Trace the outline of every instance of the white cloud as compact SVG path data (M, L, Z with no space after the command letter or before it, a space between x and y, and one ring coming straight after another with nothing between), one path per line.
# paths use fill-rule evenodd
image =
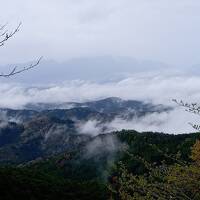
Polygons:
M102 124L96 120L90 120L80 125L77 130L80 134L87 134L93 136L99 135L99 134L111 132L116 131L120 131L124 129L127 130L135 130L139 132L151 131L156 132L160 132L172 134L191 133L195 131L189 123L191 122L194 124L199 124L200 118L198 115L195 115L191 113L186 113L184 109L178 108L177 108L172 111L168 112L156 113L149 114L144 116L140 118L135 117L135 118L129 120L121 118L115 118L113 121Z
M47 58L62 60L73 57L100 55L127 55L139 58L158 60L169 63L174 63L180 65L189 65L200 62L199 55L199 37L200 29L198 25L200 21L199 9L200 5L199 1L195 0L170 0L166 1L154 0L91 0L62 0L58 1L54 0L45 0L41 1L37 0L22 0L14 1L8 0L2 2L1 19L2 23L6 21L11 23L10 28L15 26L19 21L23 21L23 26L21 30L14 39L8 42L6 48L2 49L0 63L20 62L34 59L36 57L43 55Z
M112 154L109 156L110 153L112 153L116 152L121 149L126 147L126 145L120 142L117 137L112 135L108 135L108 136L103 138L99 137L95 137L91 142L87 144L86 148L86 152L85 156L87 157L96 156L102 152L106 152L109 157L109 160L108 158L107 162L111 161L111 158L113 161L113 156Z
M123 129L135 130L140 132L147 131L161 132L166 133L175 134L186 133L190 133L196 131L189 125L189 121L194 123L199 124L199 119L200 119L198 115L194 115L190 113L186 113L184 110L180 109L176 109L168 113L155 113L147 115L141 118L137 118L130 120L129 121L117 118L111 122L112 123L107 124L108 130L113 131L119 131Z
M25 104L31 102L55 102L84 101L114 96L115 97L119 97L125 99L130 99L147 101L151 101L156 104L161 103L170 105L174 104L170 101L175 98L180 100L181 99L190 102L198 102L200 98L199 88L200 82L200 77L196 76L177 76L151 75L146 75L140 74L115 82L98 83L86 81L69 81L62 84L45 86L46 87L31 87L29 88L21 84L14 84L5 83L1 82L0 87L0 107L21 107Z
M97 83L85 81L69 81L59 85L54 85L47 87L40 87L42 88L34 87L30 88L17 84L17 85L5 83L0 83L0 107L21 108L27 103L46 102L46 103L75 101L78 102L89 101L113 96L125 99L131 99L136 100L149 101L155 104L161 104L173 106L177 106L172 101L174 98L188 102L199 102L200 96L199 89L200 81L200 77L196 76L187 76L181 75L177 76L161 75L149 75L139 74L117 82ZM106 125L109 130L134 129L141 131L160 131L172 133L189 132L194 131L188 122L198 123L198 116L193 115L184 111L184 109L178 110L176 109L169 113L165 113L148 115L141 119L134 119L131 121L127 121L120 119L116 119L109 124ZM97 135L102 131L103 127L99 125L97 121L89 121L84 124L80 124L79 131L84 134L88 133L93 135Z
M94 136L100 135L98 134L102 133L102 128L98 121L96 120L90 120L84 123L79 124L77 128L78 132L81 134L86 134Z

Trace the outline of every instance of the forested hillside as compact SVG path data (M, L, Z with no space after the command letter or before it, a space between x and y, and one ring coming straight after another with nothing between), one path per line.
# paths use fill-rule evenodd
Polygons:
M1 199L12 199L16 198L23 199L101 199L191 199L199 199L199 179L200 175L197 164L199 149L198 143L194 144L200 137L200 133L176 135L172 135L148 132L144 133L139 133L135 131L124 131L100 135L86 141L74 149L66 151L57 155L38 159L32 161L10 166L2 166L0 170L0 181Z

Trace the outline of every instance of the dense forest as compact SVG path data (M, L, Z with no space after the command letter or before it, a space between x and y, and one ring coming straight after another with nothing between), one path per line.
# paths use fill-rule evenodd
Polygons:
M103 141L109 137L116 137L118 141L117 148L107 149L100 147L97 149L92 149L92 154L85 156L86 153L84 144L75 149L64 152L57 155L39 159L29 162L14 165L8 164L2 164L0 170L0 181L1 199L68 199L72 200L85 199L103 199L123 200L142 199L178 199L182 200L187 199L200 199L200 174L199 170L200 158L200 133L174 135L148 132L140 133L133 131L121 130L123 131L107 134L103 134L95 137Z

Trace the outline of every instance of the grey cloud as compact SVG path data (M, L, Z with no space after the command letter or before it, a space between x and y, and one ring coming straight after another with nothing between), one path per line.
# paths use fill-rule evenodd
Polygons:
M77 129L80 134L88 134L94 136L96 136L104 132L102 130L102 125L96 120L91 120L87 121L88 122L78 124Z
M113 121L102 124L99 122L95 120L90 120L86 122L81 124L81 126L79 126L78 130L80 134L88 134L94 136L101 134L103 134L115 131L120 131L124 129L127 130L135 130L141 132L149 131L166 133L173 134L190 133L195 131L189 123L190 122L194 123L195 124L199 124L199 116L190 113L186 113L184 109L179 108L175 108L174 110L169 112L157 113L149 114L139 118L136 117L132 119L128 120L120 118L115 118Z
M161 104L173 106L176 108L176 106L172 101L174 98L188 102L195 102L199 103L200 96L199 92L200 76L175 75L170 75L148 74L140 73L118 81L112 82L98 83L94 82L77 80L65 82L61 84L51 85L44 87L27 87L22 84L0 83L0 93L1 97L0 102L0 107L21 108L28 103L47 102L45 103L64 102L70 102L72 101L81 102L104 98L113 96L128 99L140 100L154 103L155 104ZM143 118L127 121L120 119L116 119L110 123L102 125L97 121L93 120L79 125L78 129L80 133L84 134L99 135L105 127L107 127L106 131L109 131L125 129L135 129L139 131L161 131L171 133L190 132L194 131L188 122L197 123L198 125L199 116L193 115L184 111L184 109L176 109L173 111L168 113L164 113L148 115Z
M133 99L137 100L150 101L156 104L162 103L168 105L172 105L171 99L182 99L189 102L196 102L200 97L199 90L200 80L199 76L175 75L171 76L167 75L152 74L148 74L140 73L121 80L113 82L98 83L94 82L77 80L69 81L59 84L42 87L28 87L21 84L9 83L5 83L1 82L0 89L0 93L1 97L0 102L0 107L22 107L27 103L46 102L52 103L57 102L63 102L76 101L80 102L97 99L113 96L116 97L120 97L124 99Z
M189 125L189 121L194 123L199 124L199 116L191 114L192 113L187 113L183 110L179 109L176 109L172 111L167 113L156 113L144 116L145 117L140 118L136 118L128 121L126 120L120 119L118 118L111 122L111 123L107 124L108 128L108 130L113 131L119 131L123 129L127 129L139 131L139 132L148 131L160 132L173 134L190 133L196 131Z
M22 20L23 24L21 31L12 40L8 42L6 47L2 49L0 63L21 62L30 60L43 54L48 59L54 59L60 61L75 57L87 56L110 55L130 56L140 58L144 58L152 60L161 60L167 63L172 63L180 66L185 65L192 65L200 62L199 57L199 37L200 29L198 25L200 21L199 9L200 3L195 0L173 0L166 1L154 0L150 1L144 0L96 0L92 1L86 0L80 1L70 0L64 1L46 0L42 1L36 0L31 0L27 1L23 0L14 1L9 0L2 2L1 22L10 22L9 28L15 27L16 23Z

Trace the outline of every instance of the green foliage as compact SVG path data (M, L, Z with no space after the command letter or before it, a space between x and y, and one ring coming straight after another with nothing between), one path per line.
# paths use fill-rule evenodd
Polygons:
M177 163L181 164L191 162L191 147L199 137L200 139L200 134L198 133L191 134L173 135L157 133L147 132L143 133L139 133L135 131L124 131L120 132L116 132L121 141L127 143L128 147L120 160L126 167L129 172L136 174L143 174L148 172L150 165L153 169L155 166L159 166L164 163L167 165L171 165Z
M105 186L103 184L93 181L82 182L78 182L70 180L65 180L64 178L60 177L50 174L43 173L39 171L22 168L0 168L0 183L1 199L4 200L18 199L22 200L33 199L42 200L46 199L51 200L59 199L60 200L64 199L77 200L81 199L86 200L96 199L97 200L103 200L107 198L107 194Z
M130 165L126 162L119 162L115 169L117 173L111 179L109 188L111 192L111 199L122 200L166 200L170 199L179 200L200 200L200 179L199 160L200 156L199 145L199 139L195 144L195 139L199 138L199 134L187 136L183 135L174 137L174 141L170 140L170 136L165 144L166 136L165 134L161 147L160 143L154 142L152 145L152 138L147 138L138 144L143 143L143 151L135 153L130 146L129 159L130 160L138 159L146 169L142 173L138 173L137 169L135 170L130 170ZM164 150L169 146L174 146L174 150ZM157 158L162 159L161 165L157 160ZM192 146L192 158L195 162L190 159L191 151ZM157 141L160 136L156 136L155 141ZM129 142L133 143L130 138L129 134ZM149 140L146 145L145 140ZM179 137L179 141L175 140ZM160 156L157 156L159 151Z
M120 174L115 183L112 183L112 199L129 200L157 200L155 199L164 200L172 199L181 200L189 200L187 199L200 200L200 171L198 167L193 165L187 166L174 165L172 166L162 166L152 170L148 175L134 175L128 172L125 167L121 164L120 170Z
M197 140L193 147L192 148L192 153L191 158L194 160L192 161L196 161L195 162L199 167L200 165L200 140Z
M103 200L107 199L126 200L130 200L134 199L139 200L153 200L178 199L182 200L189 199L200 199L198 195L200 193L199 188L200 173L198 168L191 158L191 148L200 137L200 134L194 134L172 135L148 132L144 133L139 133L135 131L124 131L113 133L119 140L120 145L123 144L124 148L112 153L104 151L97 151L97 153L85 156L85 146L81 146L77 149L59 154L52 157L38 159L28 163L14 167L0 167L0 188L2 200L19 199L42 199L47 200L51 199L90 200ZM108 135L103 135L100 137L108 137ZM109 187L109 192L107 189L107 184Z

